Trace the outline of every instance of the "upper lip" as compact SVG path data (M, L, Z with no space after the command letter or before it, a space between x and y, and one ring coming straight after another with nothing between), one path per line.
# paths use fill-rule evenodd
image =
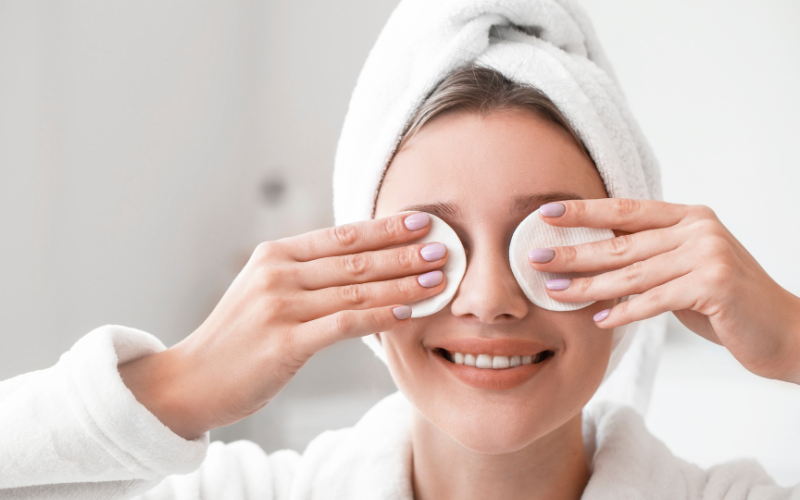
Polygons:
M545 350L554 350L545 345L537 342L527 340L508 338L493 338L465 337L459 338L449 339L437 342L431 347L443 349L452 353L457 352L467 354L487 354L493 356L511 356L515 355L526 356L533 356Z

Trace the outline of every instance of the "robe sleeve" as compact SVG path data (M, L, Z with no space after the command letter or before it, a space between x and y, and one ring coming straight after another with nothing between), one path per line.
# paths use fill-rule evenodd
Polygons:
M268 456L257 445L247 442L209 444L209 433L189 442L174 433L136 400L119 375L117 365L166 349L159 340L145 332L117 326L106 326L93 331L81 339L50 368L18 376L0 383L0 499L124 499L170 499L221 498L240 500L257 497L265 500L285 498L298 456L293 452L279 452Z

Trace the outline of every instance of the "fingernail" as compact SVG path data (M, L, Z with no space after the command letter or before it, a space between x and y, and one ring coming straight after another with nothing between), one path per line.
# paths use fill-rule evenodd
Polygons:
M567 289L571 285L572 281L571 279L554 279L548 280L545 284L547 289L550 290L559 291Z
M540 214L545 217L559 217L565 213L566 208L564 204L560 203L547 203L549 204L542 205L539 209Z
M392 311L397 320L404 320L410 318L412 313L412 309L408 306L402 306L394 307Z
M546 263L551 261L555 256L555 251L552 249L534 249L529 252L528 257L531 262L536 263Z
M596 322L600 322L607 318L609 316L611 309L606 309L597 313L593 316L593 320Z
M434 287L440 284L443 280L443 273L437 270L420 275L417 279L420 285L424 287L429 288Z
M426 261L430 262L438 260L444 257L446 253L446 245L439 243L433 243L425 246L420 250L420 254L422 258Z
M408 230L415 231L421 229L429 225L430 221L429 215L425 213L416 213L405 218L404 223Z

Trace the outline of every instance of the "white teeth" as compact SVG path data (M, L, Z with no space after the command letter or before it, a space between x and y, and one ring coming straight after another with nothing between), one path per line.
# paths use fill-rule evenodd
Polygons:
M479 354L477 357L475 366L478 368L492 368L492 357L486 354Z
M452 363L465 365L485 369L505 369L533 363L538 356L522 356L518 355L508 356L491 356L487 354L482 354L476 355L456 352L451 354Z
M509 358L506 356L494 356L492 360L492 369L502 369L509 368L510 364Z

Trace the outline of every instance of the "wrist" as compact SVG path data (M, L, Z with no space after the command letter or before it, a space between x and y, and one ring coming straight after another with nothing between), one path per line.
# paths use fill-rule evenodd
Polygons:
M785 340L783 351L777 372L779 375L773 378L800 385L800 298L786 291L785 310L787 314L782 330Z
M791 316L793 320L789 330L789 334L793 340L792 343L792 348L793 355L790 363L788 377L786 381L800 385L800 298L791 294Z
M123 381L138 401L176 434L187 440L193 440L201 436L211 428L204 417L204 410L196 399L199 393L193 386L186 361L177 345L164 351L120 365L118 369Z

